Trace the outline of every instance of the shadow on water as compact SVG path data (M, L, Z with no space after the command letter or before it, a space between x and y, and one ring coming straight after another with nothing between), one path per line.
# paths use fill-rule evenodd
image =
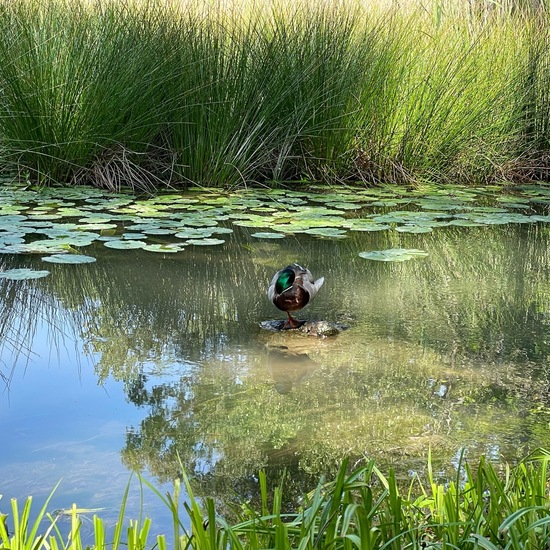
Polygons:
M128 426L118 449L127 468L150 472L163 483L179 474L178 455L200 490L225 500L255 496L257 471L263 467L275 476L286 470L292 497L311 487L312 480L335 470L341 457L376 458L382 466L392 464L403 474L422 470L429 447L437 458L449 463L460 448L511 461L538 445L548 445L550 412L550 239L548 229L539 225L509 225L495 227L442 229L430 234L356 233L348 239L316 239L304 236L274 241L253 239L247 229L238 228L222 248L190 247L182 253L161 257L141 251L116 251L97 244L86 248L86 253L97 257L97 263L69 266L51 264L49 277L28 282L0 280L3 376L9 379L13 368L23 368L38 324L48 323L52 347L79 344L82 356L92 357L97 382L120 381L125 396L140 412L139 420ZM282 315L268 302L264 292L275 269L297 260L327 279L321 293L300 317L347 323L351 328L335 338L318 339L287 332L273 333L259 329L259 322ZM359 257L357 252L399 247L425 249L429 257L405 262L372 262ZM2 267L38 267L40 260L29 256L2 256ZM9 394L16 399L19 386L13 383Z

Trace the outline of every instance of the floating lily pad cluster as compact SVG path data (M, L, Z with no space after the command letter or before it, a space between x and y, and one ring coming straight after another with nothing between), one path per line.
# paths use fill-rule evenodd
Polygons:
M98 241L110 248L120 250L138 249L163 254L182 252L187 246L220 246L225 242L224 237L236 226L258 229L250 235L259 239L281 239L290 234L303 233L321 238L342 239L352 232L395 231L402 233L428 233L439 227L477 227L498 224L550 222L550 186L538 185L515 186L509 194L501 188L460 188L453 186L424 187L413 190L395 186L383 186L375 188L336 188L316 187L307 190L269 189L226 192L212 189L195 188L182 193L161 194L155 197L139 198L129 194L110 194L94 188L34 188L17 185L6 185L0 189L0 253L15 254L39 254L45 262L75 264L95 261L93 257L83 254L82 249ZM399 254L391 251L370 251L385 252L386 261L403 260L403 248ZM45 276L46 270L28 276ZM13 277L22 278L25 273L15 273ZM405 254L407 260L417 254Z
M360 257L371 260L389 262L400 262L415 258L429 256L426 251L418 249L389 249L381 251L372 251L359 253Z

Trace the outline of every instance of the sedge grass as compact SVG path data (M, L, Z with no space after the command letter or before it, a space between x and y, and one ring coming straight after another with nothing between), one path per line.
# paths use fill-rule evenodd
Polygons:
M168 506L173 522L172 544L175 549L219 550L233 548L240 550L265 548L306 550L315 548L376 549L430 548L435 549L507 549L540 550L550 543L550 503L548 491L550 453L541 449L514 467L493 465L482 457L475 469L462 457L457 468L456 479L443 484L435 481L429 458L427 481L414 477L408 488L398 481L392 471L385 477L372 461L348 474L347 461L344 461L335 479L328 483L321 481L311 493L305 496L299 509L292 513L283 512L283 483L270 492L265 474L259 475L261 502L257 510L245 503L238 508L238 518L231 522L217 514L213 498L200 499L194 495L189 479L183 474L182 480L187 493L186 502L180 507L182 482L176 481L173 494L164 496L149 482L142 480ZM64 537L56 526L57 519L46 513L47 500L34 522L29 521L32 499L26 500L21 511L14 499L8 519L12 532L0 521L0 541L4 550L55 550L128 546L129 550L167 549L169 545L164 535L150 536L151 521L147 518L125 523L124 518L129 484L122 501L119 519L112 533L108 532L104 522L96 515L93 519L93 542L84 544L80 531L79 509L72 507L70 533Z
M163 88L163 51L154 12L133 12L110 2L102 10L91 11L85 3L47 0L43 3L27 2L4 3L0 12L0 26L3 38L0 42L0 55L2 90L0 101L0 133L2 137L5 162L27 169L40 181L67 181L79 174L82 169L89 168L108 151L119 148L136 153L143 153L153 141L159 123L158 96Z
M0 166L45 183L91 183L116 189L124 185L143 187L189 182L223 186L294 179L390 181L445 180L451 178L468 184L523 175L528 166L532 176L544 172L549 142L548 62L550 42L545 2L454 2L379 2L343 1L241 2L108 0L96 3L85 0L1 0L0 5Z

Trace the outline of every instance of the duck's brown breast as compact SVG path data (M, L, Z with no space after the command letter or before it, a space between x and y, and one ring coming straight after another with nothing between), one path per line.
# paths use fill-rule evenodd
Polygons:
M309 300L309 294L300 286L294 286L282 293L276 296L273 303L279 309L283 311L295 311L301 309L306 306Z

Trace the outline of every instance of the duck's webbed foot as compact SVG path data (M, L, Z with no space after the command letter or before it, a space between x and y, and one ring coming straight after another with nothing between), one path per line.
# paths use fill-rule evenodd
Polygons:
M282 329L295 329L300 327L304 322L293 318L290 314L291 313L287 312L288 318L284 324Z

